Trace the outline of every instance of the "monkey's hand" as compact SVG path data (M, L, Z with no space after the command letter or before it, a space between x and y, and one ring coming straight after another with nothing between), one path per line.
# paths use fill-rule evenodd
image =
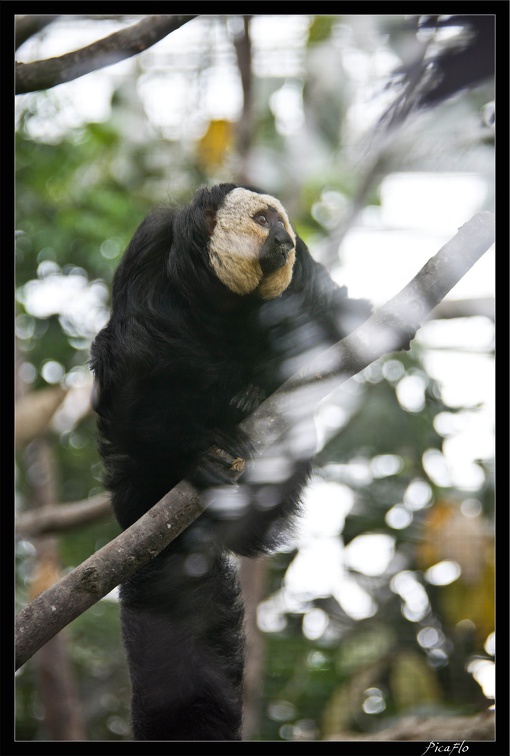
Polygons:
M250 414L265 400L266 396L265 392L260 387L249 384L231 398L230 403L231 406L239 410L246 416Z
M226 433L217 430L212 435L211 445L201 454L198 464L188 478L199 490L208 488L236 483L245 468L245 461L252 456L252 447L248 440L237 431L235 439Z

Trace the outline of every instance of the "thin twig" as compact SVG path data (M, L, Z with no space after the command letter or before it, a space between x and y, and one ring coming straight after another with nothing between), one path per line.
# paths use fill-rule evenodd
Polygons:
M60 533L69 530L94 522L103 517L111 515L111 508L108 494L99 494L91 499L65 504L53 504L42 509L23 513L17 518L16 527L16 535L20 537L31 538L43 535Z

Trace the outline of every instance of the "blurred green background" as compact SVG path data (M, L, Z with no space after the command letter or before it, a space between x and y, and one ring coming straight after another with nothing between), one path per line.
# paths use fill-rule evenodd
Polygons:
M250 181L279 197L311 251L356 295L384 302L406 283L473 212L493 207L493 130L485 115L493 94L490 82L407 120L398 130L381 137L377 122L396 94L386 83L390 72L408 59L419 40L401 16L257 16L247 20L234 15L196 18L139 56L52 89L20 96L17 102L16 169L16 308L17 388L20 402L47 395L50 406L36 430L20 411L17 456L17 511L22 515L38 507L86 501L101 494L101 468L95 445L95 419L87 404L91 381L87 365L91 340L107 319L112 273L138 223L155 203L186 201L198 186L228 180ZM385 356L334 394L317 415L322 444L302 526L285 551L255 567L243 564L247 579L257 569L256 590L247 592L248 615L258 617L258 630L251 626L246 738L256 740L334 739L387 729L405 715L470 715L487 710L494 697L493 386L492 258L489 253L453 301L456 317L445 309L421 329L409 352ZM118 605L114 594L101 601L68 627L57 650L41 651L17 672L17 740L129 740L129 683L119 634ZM17 589L19 607L116 535L119 527L109 516L59 534L36 538L22 531L17 542ZM135 21L137 17L61 16L19 49L22 61L49 57L89 43ZM436 186L453 186L440 212L427 182L432 177ZM411 201L414 217L398 204L403 195ZM32 422L39 410L28 404Z

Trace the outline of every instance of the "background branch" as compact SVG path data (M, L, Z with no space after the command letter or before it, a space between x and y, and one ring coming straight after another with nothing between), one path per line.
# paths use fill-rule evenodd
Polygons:
M59 15L44 15L30 14L28 15L16 18L15 31L15 48L16 50L26 41L31 37L36 34L54 21Z
M339 385L384 354L405 348L422 321L494 242L494 215L485 211L476 215L429 261L408 285L353 333L309 363L259 407L241 426L248 433L258 455L284 433L298 420L303 407L310 413L310 395L317 402ZM130 575L153 558L202 513L204 508L196 491L187 481L181 481L139 520L19 612L17 619L17 666L21 666L50 638ZM236 480L242 472L232 467L232 481Z
M16 448L23 448L31 441L47 432L50 421L58 408L62 403L67 394L67 389L59 386L53 386L26 394L17 400L15 410L15 432Z
M59 84L70 81L98 69L108 66L142 52L195 17L195 15L176 16L168 15L149 16L133 26L114 33L87 46L61 56L25 64L16 62L16 94L23 94L28 92L51 88Z
M234 43L243 93L243 108L237 124L237 151L239 155L241 164L238 172L239 176L239 183L249 182L247 166L253 137L253 83L252 60L252 50L250 34L250 16L243 16L243 34L234 37Z
M495 314L494 311L494 300L490 297L479 297L475 298L450 300L441 302L431 313L431 318L438 319L445 319L479 316L484 316L494 321Z
M18 537L37 537L42 535L59 533L79 527L95 521L102 517L111 516L110 500L107 494L100 494L90 499L66 504L54 504L46 507L42 510L36 510L23 513L18 517L16 525L16 533Z

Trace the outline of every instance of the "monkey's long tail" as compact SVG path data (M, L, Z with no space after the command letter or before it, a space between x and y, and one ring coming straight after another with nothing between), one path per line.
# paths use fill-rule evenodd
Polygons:
M235 565L227 554L213 547L193 552L185 551L177 542L121 585L121 617L123 637L128 659L132 688L132 710L133 736L137 740L239 740L242 716L242 683L244 655L243 611Z

